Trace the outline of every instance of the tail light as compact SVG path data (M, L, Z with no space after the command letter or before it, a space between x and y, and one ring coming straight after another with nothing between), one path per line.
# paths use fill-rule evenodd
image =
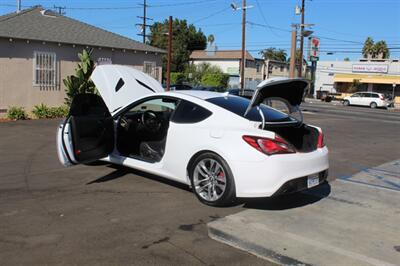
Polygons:
M320 129L319 131L317 143L317 148L323 148L325 145L324 135Z
M268 155L278 154L282 154L295 153L295 150L283 139L277 135L276 135L275 139L271 139L267 138L252 136L243 136L243 139L251 146L259 151Z
M384 99L383 95L379 95L380 100L384 100Z

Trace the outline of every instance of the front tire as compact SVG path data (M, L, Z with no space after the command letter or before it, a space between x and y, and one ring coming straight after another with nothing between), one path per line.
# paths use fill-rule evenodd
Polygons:
M205 152L196 157L189 167L189 175L193 191L197 198L203 203L207 205L221 207L230 205L236 200L235 189L235 185L233 175L228 165L224 159L215 153L209 152Z
M373 102L370 103L370 108L374 109L377 108L377 103Z
M350 104L351 103L347 100L344 100L343 103L344 106L349 106Z

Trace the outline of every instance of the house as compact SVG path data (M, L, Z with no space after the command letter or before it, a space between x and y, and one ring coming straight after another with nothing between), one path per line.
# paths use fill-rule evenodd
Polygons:
M230 77L228 85L231 88L236 88L240 87L240 74L241 50L219 50L215 49L213 50L196 50L192 52L190 58L190 62L194 64L209 63L209 64L219 66L223 72L229 75ZM245 89L254 89L263 79L263 72L264 64L263 60L259 59L255 59L247 50L244 58L246 58L245 67Z
M29 112L35 105L43 103L49 106L59 106L63 104L65 96L65 88L62 81L67 75L73 74L79 60L77 54L87 47L93 49L92 58L97 64L115 64L128 65L143 71L161 81L162 69L162 57L164 50L149 46L119 35L70 18L42 8L38 6L18 12L0 16L0 113L6 113L8 106L22 106Z
M265 62L265 74L264 79L266 79L276 77L289 77L290 75L290 63L285 61L281 61L266 59ZM304 77L308 79L310 79L311 75L311 67L308 66L306 61L304 61L303 64L303 68L302 72ZM299 75L298 74L298 64L295 69L295 76Z

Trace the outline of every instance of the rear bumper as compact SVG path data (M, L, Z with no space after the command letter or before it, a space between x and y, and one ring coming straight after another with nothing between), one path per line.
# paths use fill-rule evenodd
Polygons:
M272 196L277 196L289 194L308 189L308 176L304 176L306 177L302 177L290 180L283 184ZM319 184L321 184L327 180L328 174L328 170L324 170L326 171L319 172L318 175L319 180Z
M303 181L307 187L307 176L320 172L320 183L326 180L329 166L328 149L324 147L309 153L301 153L266 156L265 160L260 162L242 162L238 161L232 162L228 162L231 168L234 176L237 197L248 197L252 198L259 197L269 197L281 193L285 191L289 193L290 190L301 190L303 186ZM294 188L287 184L293 184Z

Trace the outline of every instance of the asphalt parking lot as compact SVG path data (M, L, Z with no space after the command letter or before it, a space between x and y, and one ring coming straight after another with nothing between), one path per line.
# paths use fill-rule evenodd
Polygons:
M55 132L59 120L42 120L0 123L0 265L33 264L87 264L188 265L270 265L267 261L212 240L207 235L206 223L246 209L263 209L267 212L271 204L280 204L267 199L252 200L231 208L213 208L202 205L186 187L155 177L124 168L107 165L78 166L73 168L62 168L58 163L55 147ZM323 128L330 151L330 180L341 178L354 174L363 169L372 167L400 158L400 113L356 107L344 107L330 104L308 103L303 105L306 122ZM284 209L288 199L279 206Z

